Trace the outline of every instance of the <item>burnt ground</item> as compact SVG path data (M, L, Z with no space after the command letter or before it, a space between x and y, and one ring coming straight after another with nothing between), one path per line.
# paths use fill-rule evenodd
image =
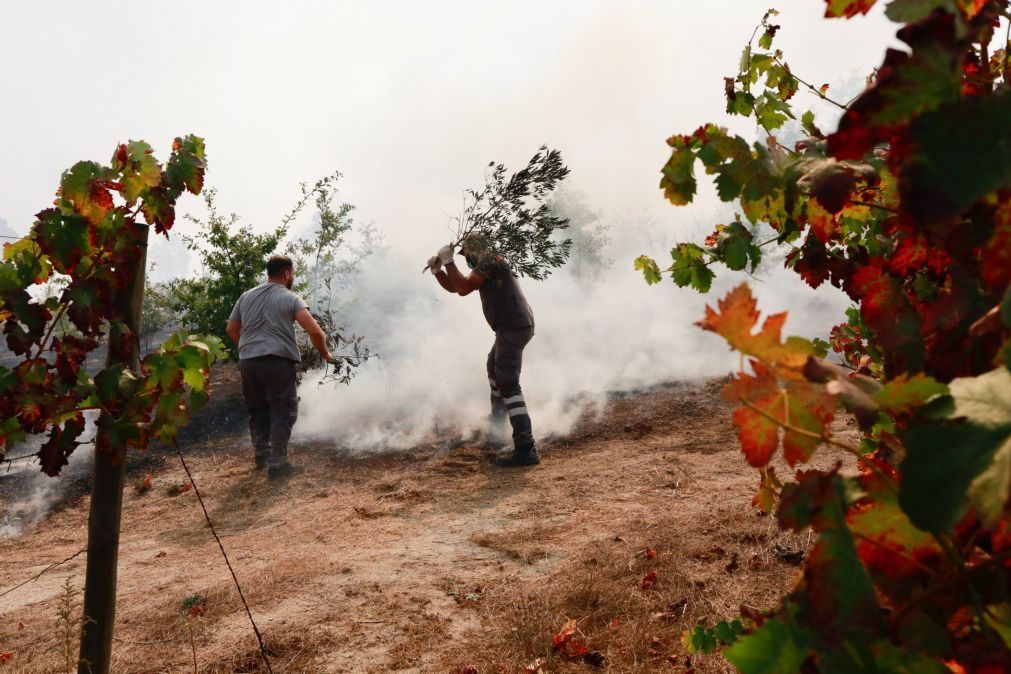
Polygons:
M739 454L729 406L719 398L720 381L681 383L612 396L600 415L584 418L569 436L542 442L542 465L522 470L498 469L477 449L446 437L406 452L353 458L328 443L293 444L292 457L307 470L279 485L252 469L236 368L216 368L213 400L183 433L180 442L272 656L274 672L522 672L539 661L542 672L731 672L721 655L688 656L680 640L687 629L737 615L740 606L771 607L796 579L798 558L810 543L807 537L784 534L749 505L759 479ZM264 672L246 615L192 490L170 493L187 480L175 455L163 446L131 458L124 500L114 672L193 672L210 672ZM85 557L81 555L0 598L0 648L13 656L0 670L14 672L65 672L58 612L69 579L71 601L79 604ZM89 483L79 479L47 518L18 537L0 541L0 591L15 586L85 547ZM568 658L552 648L551 638L570 618L577 621L579 639L600 656L595 661ZM0 478L0 497L10 504L19 477ZM182 603L197 596L203 613L188 618ZM844 458L823 449L817 462L827 465ZM154 487L142 493L135 487L149 474ZM644 589L643 577L655 571L656 583Z

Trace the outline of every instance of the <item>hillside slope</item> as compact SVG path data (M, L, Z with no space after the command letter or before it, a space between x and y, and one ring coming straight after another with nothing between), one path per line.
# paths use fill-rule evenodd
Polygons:
M790 586L808 538L781 535L771 518L758 516L749 504L758 479L741 457L718 382L683 383L611 398L600 417L584 419L569 437L543 442L543 464L526 470L501 470L465 442L433 437L429 445L401 453L353 458L324 443L295 444L291 455L306 471L278 485L254 470L247 446L235 368L218 368L214 400L182 438L187 459L271 652L274 672L520 672L540 658L544 672L602 671L729 671L721 656L689 657L680 643L681 634L696 624L733 616L743 602L764 609ZM192 672L193 658L182 602L198 594L204 613L191 621L200 672L261 671L254 636L192 490L171 496L170 487L187 482L176 457L158 449L132 466L124 507L114 672ZM0 598L0 649L14 654L1 671L60 671L55 623L59 599L68 578L80 589L84 571L83 554ZM0 542L0 590L11 587L85 547L88 498L78 495L19 537ZM578 620L579 638L602 657L573 661L552 650L550 637L570 618ZM150 472L155 487L141 494L132 485ZM8 501L17 490L0 479L0 492ZM642 579L655 570L656 584L644 589ZM827 453L819 459L827 463L843 458Z

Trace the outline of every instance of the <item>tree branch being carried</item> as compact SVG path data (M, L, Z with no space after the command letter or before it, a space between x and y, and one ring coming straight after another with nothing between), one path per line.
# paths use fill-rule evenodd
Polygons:
M466 190L464 211L459 218L455 218L456 232L450 247L455 251L465 239L472 238L483 242L492 254L503 256L517 275L542 280L568 260L572 243L570 239L560 239L555 233L568 228L568 220L557 216L546 203L559 183L568 175L569 169L563 164L560 152L542 145L525 167L507 178L507 168L502 164L490 163L482 190ZM426 264L421 273L432 268Z

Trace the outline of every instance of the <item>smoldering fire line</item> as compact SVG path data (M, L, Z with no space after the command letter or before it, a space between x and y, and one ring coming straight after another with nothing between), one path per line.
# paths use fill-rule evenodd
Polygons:
M495 336L484 322L477 293L462 298L443 292L428 275L419 283L410 257L388 254L369 265L356 282L357 298L347 319L358 334L365 334L382 357L364 367L348 389L317 385L311 376L303 384L295 439L329 440L350 453L394 451L413 447L433 437L433 431L452 429L464 434L480 426L488 412L488 387L484 361ZM740 363L722 341L693 326L704 315L704 307L741 280L736 273L722 273L708 296L671 286L648 288L630 262L640 250L612 252L612 260L592 279L562 270L542 283L520 279L535 314L536 335L525 350L521 381L537 437L564 435L585 412L600 409L609 392L640 388L676 380L690 380L729 373ZM788 271L774 268L761 273L753 285L763 308L791 311L787 332L825 338L848 303L844 295L821 290L818 296Z

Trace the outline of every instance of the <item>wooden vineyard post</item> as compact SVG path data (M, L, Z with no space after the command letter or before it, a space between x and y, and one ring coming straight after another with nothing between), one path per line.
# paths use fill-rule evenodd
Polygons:
M125 470L126 447L121 444L112 444L97 438L94 456L94 473L89 516L86 574L78 674L109 674L115 614L118 555ZM129 275L131 282L123 289L113 289L113 307L129 331L124 333L110 329L106 367L123 364L136 373L139 369L139 339L145 280L148 227L139 225L135 229L139 253L130 263L134 267ZM101 411L97 433L102 434L102 416L110 415L109 411Z

